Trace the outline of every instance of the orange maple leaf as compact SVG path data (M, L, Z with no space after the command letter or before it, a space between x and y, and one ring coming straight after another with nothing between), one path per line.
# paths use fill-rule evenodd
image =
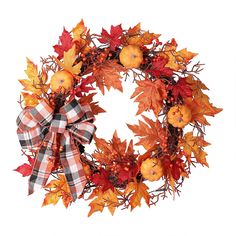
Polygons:
M94 137L95 143L97 149L93 155L100 163L107 164L116 159L128 157L126 158L137 158L134 154L133 145L133 141L131 140L127 147L127 142L126 140L122 141L118 138L116 130L113 135L113 136L112 140L108 142L105 140L101 138Z
M105 92L104 87L106 87L108 91L109 91L112 86L115 89L117 89L122 92L123 90L122 84L121 81L122 77L120 74L120 72L127 70L122 66L117 63L117 60L109 60L107 61L106 61L97 67L97 68L93 73L93 81L96 82L97 87L99 88L103 95L104 95Z
M85 105L86 104L90 105L92 112L95 115L99 115L97 114L102 113L107 112L97 104L99 103L94 101L93 102L93 97L97 94L95 93L90 93L92 94L85 95L81 97L79 101L81 105Z
M49 192L45 194L45 197L42 206L45 206L51 204L56 205L58 202L60 198L61 198L66 209L73 200L72 196L71 195L69 187L66 180L65 175L61 174L59 174L58 177L60 179L53 180L48 183L44 188L47 189L49 189Z
M23 99L25 104L25 106L34 107L39 103L37 96L35 96L35 94L30 95L32 94L22 92Z
M139 137L139 142L135 144L137 145L141 145L147 150L148 150L157 144L161 144L159 145L163 148L167 147L166 146L166 137L167 137L165 129L161 126L161 124L158 120L158 118L154 123L154 121L144 116L142 116L145 122L139 120L139 125L133 125L127 124L128 128L132 130L135 135Z
M95 189L88 199L92 199L92 198L96 197L89 205L91 208L88 214L88 216L90 216L95 212L99 211L102 212L104 208L104 207L108 207L109 210L112 215L113 215L119 203L117 196L118 192L116 191L117 190L113 191L110 189L106 190L108 191L103 192L99 189Z
M135 182L130 182L127 186L124 193L127 195L131 194L130 200L131 210L138 206L141 206L141 202L142 198L143 198L148 206L149 206L150 198L150 196L147 190L149 189L147 185L142 182L137 182L135 179Z
M131 97L131 99L135 97L137 98L134 101L139 103L137 115L143 113L141 112L147 111L151 109L153 110L155 115L158 116L163 104L163 100L167 98L167 92L166 87L162 81L161 80L157 80L153 82L149 80L141 80L143 81L138 81L136 82L138 86L136 88L134 92Z
M181 149L182 148L185 154L188 161L189 163L191 160L192 154L193 154L197 162L198 162L208 167L208 164L206 158L207 154L203 149L203 148L211 144L207 142L201 137L193 135L193 132L189 132L184 135L183 139L181 139L178 145Z
M191 88L193 92L193 98L185 98L184 101L187 106L191 109L192 117L192 121L196 121L204 125L210 125L209 123L204 116L213 116L222 111L223 109L215 107L211 102L210 104L209 97L205 94L204 94L202 90L208 90L204 83L203 83L199 80L195 80L194 81L193 76L189 76L185 79Z

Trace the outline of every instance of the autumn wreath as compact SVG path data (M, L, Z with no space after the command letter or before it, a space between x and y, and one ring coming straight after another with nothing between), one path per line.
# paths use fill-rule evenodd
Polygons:
M82 21L70 32L64 29L58 43L53 47L58 56L50 56L41 59L42 65L40 70L31 60L27 59L26 79L19 80L24 88L19 101L22 111L17 119L17 133L22 149L22 154L28 158L28 162L15 169L24 176L29 176L29 195L42 186L47 192L42 205L55 204L61 199L66 208L78 198L91 201L89 216L96 211L102 211L107 206L112 215L117 207L133 209L141 204L143 198L148 206L155 205L160 198L164 198L171 194L179 193L184 179L189 177L191 167L198 163L208 167L204 148L210 144L204 140L205 126L209 124L205 116L213 116L223 110L214 106L209 102L209 98L203 91L209 89L199 80L198 75L202 68L202 64L198 63L190 65L191 61L197 54L191 52L186 49L177 50L177 42L173 39L165 43L159 41L160 35L144 31L140 28L140 24L126 30L122 29L122 25L112 26L109 33L103 28L101 34L91 34ZM122 141L115 132L110 141L95 136L96 128L94 124L95 118L100 113L105 112L99 105L98 101L94 101L95 89L100 90L103 95L112 88L122 91L122 81L131 78L137 86L131 98L138 103L137 115L141 115L138 124L129 124L128 127L140 141L134 145L142 145L147 152L141 154L134 149L133 141ZM85 151L84 145L90 143L94 137L96 149L91 155ZM155 117L155 121L149 117L152 112ZM187 125L188 132L184 131Z

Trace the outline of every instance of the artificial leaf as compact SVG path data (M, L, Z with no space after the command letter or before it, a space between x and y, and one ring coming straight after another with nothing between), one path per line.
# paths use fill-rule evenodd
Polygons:
M104 29L102 29L101 38L98 39L100 43L109 44L112 51L114 51L116 47L119 47L121 43L121 39L120 39L123 33L122 27L121 24L116 26L111 26L110 33L110 34Z
M99 211L102 212L104 208L104 207L108 207L109 210L112 215L114 214L115 210L118 205L119 202L118 201L117 194L109 188L107 191L103 192L99 189L95 189L89 198L90 199L96 197L89 205L91 208L88 214L88 216L90 216L95 212Z
M34 94L30 95L32 94L22 92L23 99L26 107L35 107L39 102L37 98Z
M73 28L72 33L73 31L73 36L74 40L81 40L82 35L86 33L87 32L87 28L85 26L83 19L76 25L77 26Z
M96 86L99 88L103 95L105 91L104 88L105 86L109 91L112 86L115 89L117 89L122 92L123 90L121 81L122 77L120 74L120 72L125 71L125 68L122 66L118 64L116 60L110 60L106 61L99 66L97 68L93 73L92 75L93 77L93 81L96 82Z
M157 40L155 41L159 42L158 39L160 35L158 34L151 33L147 31L148 32L144 32L144 33L133 36L126 39L128 44L133 45L135 45L140 47L142 46L151 44L154 41L152 40Z
M112 140L108 142L105 140L101 138L94 137L95 143L97 149L95 153L93 155L99 162L103 164L107 164L116 159L117 157L120 161L120 157L124 158L131 159L136 158L136 155L134 155L133 151L133 145L132 140L129 144L127 148L127 144L126 140L122 141L118 138L116 131L115 131L113 135Z
M160 123L157 118L156 122L144 116L142 116L145 122L139 120L139 125L133 125L127 124L127 125L132 131L135 135L139 137L139 142L135 145L141 145L147 150L151 149L151 148L157 144L161 144L159 145L163 148L165 148L166 144L166 137L167 137L165 129L161 126L161 123Z
M147 190L149 189L146 184L145 184L142 182L137 182L135 179L135 182L129 182L125 190L125 194L127 195L131 194L130 200L131 210L138 206L141 206L141 202L142 198L143 198L148 206L149 206L150 198L150 196Z
M184 101L187 106L191 109L192 117L192 122L196 121L204 125L210 125L208 121L206 120L205 116L213 116L222 111L222 109L220 108L215 107L211 102L210 104L209 97L205 94L204 94L202 90L207 90L208 88L202 82L198 80L194 80L192 76L190 76L186 78L186 80L192 90L193 98L185 98Z
M76 96L81 97L82 97L82 93L87 93L92 90L95 90L95 88L90 85L93 83L93 79L92 76L88 76L87 78L83 78L81 79L81 83L77 86L76 86L75 90Z
M80 73L82 64L82 61L77 64L74 65L78 56L76 53L76 47L74 44L71 49L70 49L66 52L64 52L64 55L63 62L59 61L56 57L55 59L60 67L61 67L71 73L75 75L78 75Z
M141 112L147 111L151 109L153 110L155 115L158 116L163 104L163 100L167 98L167 93L166 88L164 84L161 80L152 81L148 80L142 80L136 82L138 86L136 88L134 92L131 97L132 98L136 97L135 102L139 102L137 115L143 113Z
M176 39L172 39L170 43L167 43L164 45L163 54L161 52L161 55L165 54L164 55L168 57L168 62L166 65L166 66L175 71L182 70L184 70L191 59L197 55L197 53L194 53L189 51L185 48L179 51L176 51L178 46L175 40Z
M23 79L18 81L25 87L23 89L27 91L31 92L39 96L41 95L42 91L40 87L40 81L39 79L37 65L36 65L31 61L27 58L27 70L26 68L25 72L28 77L28 79Z
M113 189L113 186L109 179L109 174L106 170L102 169L98 172L100 173L95 173L92 177L92 181L96 186L100 186L103 192L109 189Z
M138 23L138 24L131 28L132 27L129 28L127 33L128 33L129 36L134 36L140 33L141 29L141 23Z
M58 55L58 58L59 60L63 58L64 54L64 52L67 52L73 45L73 40L69 32L64 28L62 34L59 38L59 43L57 45L53 46L53 47L55 51Z
M190 86L186 81L186 78L180 78L176 84L174 85L170 85L168 86L168 90L171 90L173 96L176 100L180 95L182 98L191 97L192 97L192 90Z
M47 194L45 194L44 202L43 202L42 206L45 206L51 204L56 205L58 202L60 198L61 198L66 209L73 200L72 196L71 195L69 187L67 183L65 175L59 173L58 178L59 179L55 179L49 182L44 188L49 190Z
M18 173L22 174L23 177L31 175L34 163L35 162L35 158L33 158L29 155L26 155L28 159L28 163L30 164L25 163L21 165L14 170L15 171L20 172Z
M152 63L152 64L151 68L146 71L149 73L150 73L157 78L166 77L171 77L173 74L173 70L167 67L168 59L162 56L158 56Z
M208 164L206 160L206 157L207 153L203 151L203 148L211 144L207 142L201 137L193 135L193 132L189 132L185 134L182 140L181 139L178 145L180 147L182 147L186 157L189 162L191 161L192 153L196 159L196 161L202 164L203 165L208 166Z
M94 101L93 102L93 97L97 94L95 93L90 93L92 94L85 95L81 97L79 101L81 105L85 105L86 104L90 105L92 112L95 115L99 115L97 114L102 113L107 112L97 104L99 103Z

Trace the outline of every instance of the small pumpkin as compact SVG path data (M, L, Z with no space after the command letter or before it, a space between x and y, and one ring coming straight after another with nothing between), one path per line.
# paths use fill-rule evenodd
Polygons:
M122 65L127 68L138 68L142 62L143 60L143 53L139 47L135 45L130 45L123 47L119 55L119 58Z
M183 105L176 105L172 107L171 108L168 113L167 116L168 121L171 125L175 127L182 128L188 124L191 120L192 116L191 111L187 106Z
M149 180L150 181L155 181L160 179L163 175L163 169L161 163L161 161L159 159L155 158L151 157L153 158L148 158L142 162L141 167L141 173L145 179Z
M51 83L50 81L52 91L56 92L67 93L73 86L74 82L73 75L70 73L64 70L63 70L56 72L51 78Z

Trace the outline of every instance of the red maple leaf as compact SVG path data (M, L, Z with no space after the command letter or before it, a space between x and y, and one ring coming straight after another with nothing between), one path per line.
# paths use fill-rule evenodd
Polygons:
M186 81L186 79L184 78L180 78L176 84L174 85L169 85L167 89L172 91L172 95L173 95L175 99L177 99L179 95L183 97L184 98L188 97L192 97L192 90L189 85Z
M137 164L134 164L132 167L127 170L125 169L121 169L119 172L118 179L119 177L119 182L122 183L127 180L129 181L131 179L136 176L138 172L138 168Z
M93 81L93 77L91 76L86 77L88 78L82 79L82 81L75 89L76 96L81 97L82 97L82 92L87 93L91 90L95 90L95 88L91 86L87 86L90 85L95 81Z
M168 77L172 76L173 72L170 68L164 66L168 63L168 59L161 56L157 57L152 63L152 65L151 69L147 70L148 73L150 73L154 76L158 78L162 77L160 76L164 76Z
M110 49L114 51L116 47L120 46L121 44L121 39L120 37L122 36L123 32L121 24L116 26L111 26L110 33L110 34L104 29L102 29L101 37L102 38L98 39L100 43L109 44L110 44Z
M21 174L22 174L23 177L31 175L35 159L36 158L33 158L28 155L27 156L29 164L25 163L21 165L15 169L13 170L19 172Z
M69 32L64 28L62 34L59 38L59 42L58 45L53 46L53 47L55 51L58 55L58 59L62 59L64 55L64 52L66 52L70 49L72 48L73 44L73 40Z
M106 170L102 169L101 168L100 173L95 173L92 177L92 179L91 179L94 184L103 188L102 189L103 192L109 189L113 189L113 185L112 184L109 180L109 174Z

